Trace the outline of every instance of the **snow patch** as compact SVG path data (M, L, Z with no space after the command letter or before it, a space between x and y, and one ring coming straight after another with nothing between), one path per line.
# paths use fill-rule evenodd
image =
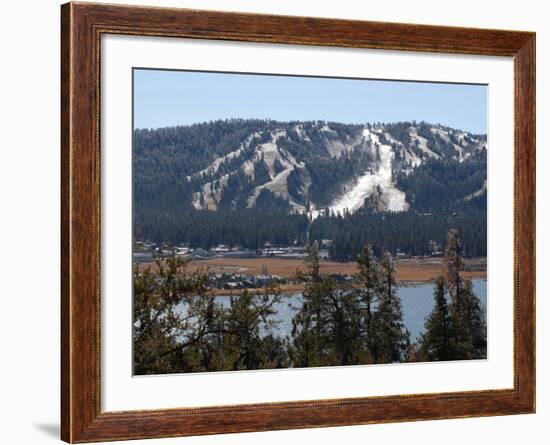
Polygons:
M307 142L311 142L311 140L305 131L302 124L301 124L294 126L294 130L299 137L303 140Z
M212 174L216 174L218 170L220 165L225 161L238 157L249 147L251 143L254 138L259 136L259 133L255 132L247 137L240 145L237 149L230 152L222 156L215 158L208 167L192 174L192 175L186 177L187 181L189 181L194 177L199 177L204 174L210 173Z
M217 191L215 191L212 182L208 182L202 185L200 191L193 194L193 198L192 203L193 207L198 210L205 209L212 210L216 210L219 202L221 198L221 193L223 189L228 183L229 174L224 174L218 181L220 186ZM201 202L201 197L204 202L204 206Z
M380 198L387 210L397 212L403 211L407 210L409 206L405 198L405 193L397 189L394 185L392 178L392 162L394 154L390 145L380 143L379 137L376 133L366 128L363 131L363 137L374 145L378 145L379 149L379 160L376 171L368 171L359 178L351 189L347 191L332 204L328 207L333 213L340 214L344 213L347 209L351 214L363 206L365 200L380 188L381 192ZM312 218L319 216L319 211L312 211Z
M449 143L451 142L450 138L447 132L441 129L437 128L431 128L430 130L433 134L437 134L444 142Z
M410 127L409 130L411 138L413 142L418 141L418 146L423 153L432 158L441 159L441 156L435 153L427 147L427 139L419 135L416 127Z
M464 197L463 200L464 202L468 202L484 194L487 190L487 182L485 179L484 183L481 188L474 192Z
M286 168L276 175L271 181L256 187L248 200L248 206L250 207L254 205L260 193L264 189L269 190L275 194L275 196L284 198L289 200L289 204L296 210L301 212L305 210L303 206L297 203L289 196L288 189L288 177L295 168L291 166Z
M324 132L330 133L336 135L337 135L337 132L329 127L327 124L324 124L319 130L319 131Z

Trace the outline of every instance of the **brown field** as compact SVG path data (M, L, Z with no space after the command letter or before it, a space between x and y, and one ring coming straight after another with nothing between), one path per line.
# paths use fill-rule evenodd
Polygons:
M206 269L213 273L239 273L255 275L261 274L263 269L267 268L268 274L289 278L293 277L297 270L305 270L303 261L299 259L269 258L216 258L209 260L196 260L191 262L189 267L191 271L201 268ZM429 258L427 259L408 259L396 261L397 279L404 282L429 282L444 272L444 266L441 258ZM486 258L466 259L466 269L463 273L464 278L486 278ZM357 266L355 262L342 263L325 260L321 262L321 271L325 273L351 274L357 271ZM147 267L148 263L143 263L140 268ZM301 286L289 284L288 286Z

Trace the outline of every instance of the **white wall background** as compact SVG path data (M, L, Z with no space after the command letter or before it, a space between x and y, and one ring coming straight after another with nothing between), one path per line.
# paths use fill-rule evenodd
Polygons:
M5 2L2 6L0 89L0 277L0 411L1 415L0 442L10 444L43 444L57 441L59 424L59 66L59 0L27 0L23 2ZM550 323L544 323L543 314L550 314L550 305L546 299L550 288L542 279L549 264L550 236L543 226L550 216L550 205L544 191L550 187L550 180L542 169L550 163L549 144L550 138L544 127L550 119L550 86L546 80L550 78L550 32L545 2L535 0L487 2L464 0L460 2L390 0L369 3L350 0L265 0L261 2L250 0L117 0L123 3L358 19L537 31L538 123L538 277L537 414L531 415L318 429L133 442L152 444L274 444L300 442L362 444L366 443L455 444L489 442L503 445L524 442L535 444L548 443L547 425L550 421Z

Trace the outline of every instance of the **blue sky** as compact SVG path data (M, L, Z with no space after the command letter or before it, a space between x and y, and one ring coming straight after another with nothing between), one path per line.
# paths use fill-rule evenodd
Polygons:
M285 121L294 120L323 120L347 123L385 122L422 120L478 133L486 133L487 123L487 86L475 85L324 78L178 71L134 69L134 128L154 128L187 124L227 118L255 118Z

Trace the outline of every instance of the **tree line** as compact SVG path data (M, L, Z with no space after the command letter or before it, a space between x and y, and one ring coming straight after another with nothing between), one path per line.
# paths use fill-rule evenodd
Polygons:
M167 242L173 245L185 243L194 248L210 248L221 244L253 250L261 248L268 242L274 245L305 245L309 241L333 240L328 254L334 261L351 261L358 255L365 244L370 244L379 257L385 249L395 255L399 252L415 255L428 255L433 252L435 246L444 246L447 232L452 226L458 229L463 239L465 257L486 256L487 246L486 195L479 196L452 211L441 210L425 213L412 210L397 213L387 212L382 213L363 208L352 214L336 215L330 212L313 220L305 214L288 211L288 202L265 189L258 196L255 207L237 211L222 209L216 211L187 209L177 209L152 211L134 210L134 232L137 239L147 239L158 243Z
M388 251L378 258L370 245L365 245L356 259L359 270L350 282L341 282L322 272L317 242L309 243L304 271L298 271L296 279L304 281L303 304L295 309L290 335L282 336L276 334L276 306L284 299L279 288L271 286L256 294L246 291L240 296L230 297L224 302L208 294L208 273L203 270L190 272L186 261L174 258L157 262L156 269L134 270L134 374L141 374L323 366L423 361L477 359L486 357L486 326L484 309L469 280L464 279L461 273L463 266L462 246L455 229L448 232L445 256L445 273L434 282L434 307L425 324L426 332L417 339L412 339L403 322L403 313L393 257Z
M487 196L480 196L467 203L465 207L452 212L439 210L425 213L412 210L395 213L389 212L383 213L373 212L368 209L361 209L352 214L322 216L314 220L309 227L309 238L317 240L328 239L332 240L329 252L330 258L337 261L351 261L358 255L365 244L370 244L379 257L385 249L395 255L398 252L416 256L424 256L443 249L446 241L446 235L449 229L456 228L462 236L463 244L463 255L467 257L487 256L487 228L486 211L476 209L477 203L472 201L485 200Z

